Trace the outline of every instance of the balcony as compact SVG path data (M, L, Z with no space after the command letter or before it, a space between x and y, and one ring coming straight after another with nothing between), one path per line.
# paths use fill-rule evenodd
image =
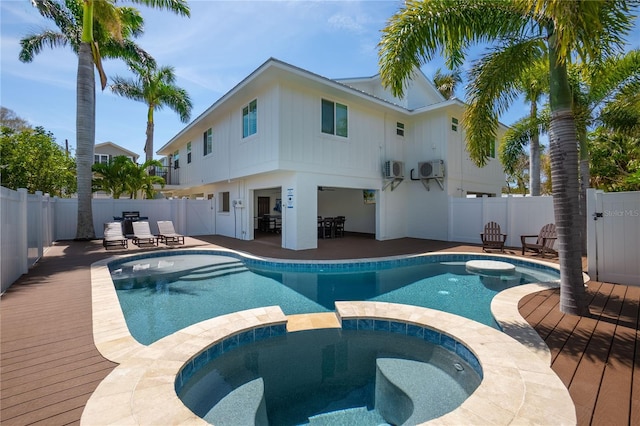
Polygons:
M149 174L153 176L159 176L163 178L165 182L165 185L180 185L179 172L180 168L175 168L167 166L152 166L149 170Z

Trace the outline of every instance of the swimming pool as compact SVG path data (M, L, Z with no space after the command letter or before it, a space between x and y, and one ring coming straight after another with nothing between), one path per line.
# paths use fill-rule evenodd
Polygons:
M392 321L393 326L386 331L343 329L315 329L268 337L260 328L254 331L263 338L223 351L224 344L219 343L195 358L208 357L209 363L194 362L188 373L183 369L178 377L176 391L181 399L192 411L212 424L269 424L286 425L319 424L348 424L352 426L389 424L417 424L443 415L455 409L466 400L481 383L481 369L475 356L464 346L450 338L445 344L458 348L457 353L441 345L441 334L433 330Z
M149 344L199 321L233 312L264 306L279 305L286 315L305 313L333 311L335 300L366 300L398 303L432 308L460 315L498 329L490 310L491 299L501 290L525 283L555 281L559 279L558 271L548 266L499 256L447 254L413 256L374 261L326 262L280 262L244 257L235 253L193 250L177 254L173 252L136 256L111 262L109 267L128 326L134 338L144 344ZM506 259L517 267L514 274L489 276L467 272L465 262L473 259Z
M492 302L492 310L498 322L505 327L503 332L457 315L422 307L384 302L355 301L337 302L335 312L305 315L304 317L336 317L345 329L352 323L377 324L387 322L402 322L420 327L426 327L457 339L476 356L482 368L482 383L461 406L437 420L442 424L494 425L521 424L577 424L575 409L567 388L550 367L551 355L545 343L518 313L518 301L525 295L555 287L558 283L519 285L499 293ZM150 345L142 345L130 335L108 267L115 261L123 261L124 257L111 257L91 264L91 287L94 342L101 354L118 365L91 395L82 415L82 424L207 424L204 420L188 409L176 394L176 380L189 366L196 367L203 360L202 353L221 342L232 341L246 335L248 330L270 327L283 332L322 327L313 323L298 323L298 318L286 316L278 306L267 306L211 318L180 330ZM247 255L223 249L213 249L211 254L221 254L246 259ZM477 258L476 254L460 253L462 261L469 256ZM450 253L440 261L453 260ZM202 253L208 249L194 249ZM557 265L546 263L553 269Z

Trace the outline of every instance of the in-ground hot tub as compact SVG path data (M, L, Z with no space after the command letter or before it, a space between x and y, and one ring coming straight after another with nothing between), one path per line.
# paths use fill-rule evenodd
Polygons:
M454 339L429 328L393 321L354 320L343 323L344 329L318 329L280 334L269 338L264 329L253 330L253 342L247 335L235 337L234 341L220 342L204 351L189 365L183 368L176 383L176 391L187 407L210 423L218 425L230 424L285 425L304 424L315 421L324 424L374 425L385 424L418 424L443 415L457 408L480 385L482 372L478 361L468 349Z

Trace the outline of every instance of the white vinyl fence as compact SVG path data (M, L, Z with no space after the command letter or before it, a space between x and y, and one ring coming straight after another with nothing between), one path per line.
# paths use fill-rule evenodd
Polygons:
M587 228L588 272L593 280L632 285L640 285L640 192L630 192L608 193L589 189L587 197Z
M53 241L74 239L76 235L77 213L77 199L62 199L38 193L29 195L25 189L14 191L0 186L0 273L2 293L34 264L37 262ZM103 234L103 223L113 221L115 217L121 217L124 212L137 211L143 217L148 218L152 232L157 234L157 220L172 220L178 233L189 236L206 235L215 234L214 206L212 200L164 199L155 200L103 199L94 199L92 207L96 238L101 238Z
M75 239L77 216L77 199L61 199L40 194L29 195L25 190L13 191L0 186L0 264L1 288L3 292L38 260L53 241ZM589 190L587 203L588 225L588 257L589 273L593 279L616 283L640 285L640 192L611 193ZM496 221L507 236L506 246L520 248L520 235L536 235L545 224L554 222L552 197L509 197L496 198L449 198L448 222L441 225L448 228L448 241L475 243L481 243L480 234L488 221ZM102 238L104 223L122 216L123 212L136 211L143 217L147 217L153 233L157 233L156 222L160 220L172 220L178 232L187 236L216 235L214 200L163 199L157 200L93 199L93 212L96 238Z
M506 247L521 247L520 235L536 235L545 224L555 222L553 210L553 200L551 196L529 197L509 197L455 198L449 198L449 241L473 243L481 244L480 236L486 223L493 221L500 225L502 233L507 234Z
M143 200L117 199L93 199L92 209L96 238L103 238L103 224L112 221L117 217L122 217L123 212L139 212L139 216L148 218L152 233L157 234L157 221L164 220L172 220L177 233L189 236L215 234L214 223L214 211L213 200L165 199ZM77 199L56 199L55 240L67 240L75 238L77 222Z

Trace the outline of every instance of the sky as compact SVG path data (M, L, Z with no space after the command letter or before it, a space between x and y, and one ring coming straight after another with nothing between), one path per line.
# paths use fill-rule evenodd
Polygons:
M368 77L378 73L378 45L382 30L390 17L402 6L403 1L371 0L309 1L252 1L190 0L191 18L136 5L145 20L145 32L136 42L156 59L158 65L175 67L176 85L188 91L193 104L192 121L268 59L272 57L328 78ZM33 126L42 126L53 134L57 143L64 146L67 139L71 152L75 152L75 120L77 57L69 48L44 48L30 64L18 61L19 40L27 34L39 33L46 29L57 30L53 22L43 19L29 0L0 0L0 105L10 109ZM103 92L96 83L96 144L110 141L144 157L147 108L145 104L114 95L107 87ZM159 149L185 126L174 111L167 107L154 113L154 150ZM133 77L121 60L104 60L103 65L107 76ZM518 100L500 120L507 125L528 114L529 107ZM437 59L422 66L423 73L430 79L438 68L444 68L443 60ZM640 33L637 24L633 39L638 48ZM455 93L460 99L464 99L464 86ZM124 0L119 5L132 5Z

